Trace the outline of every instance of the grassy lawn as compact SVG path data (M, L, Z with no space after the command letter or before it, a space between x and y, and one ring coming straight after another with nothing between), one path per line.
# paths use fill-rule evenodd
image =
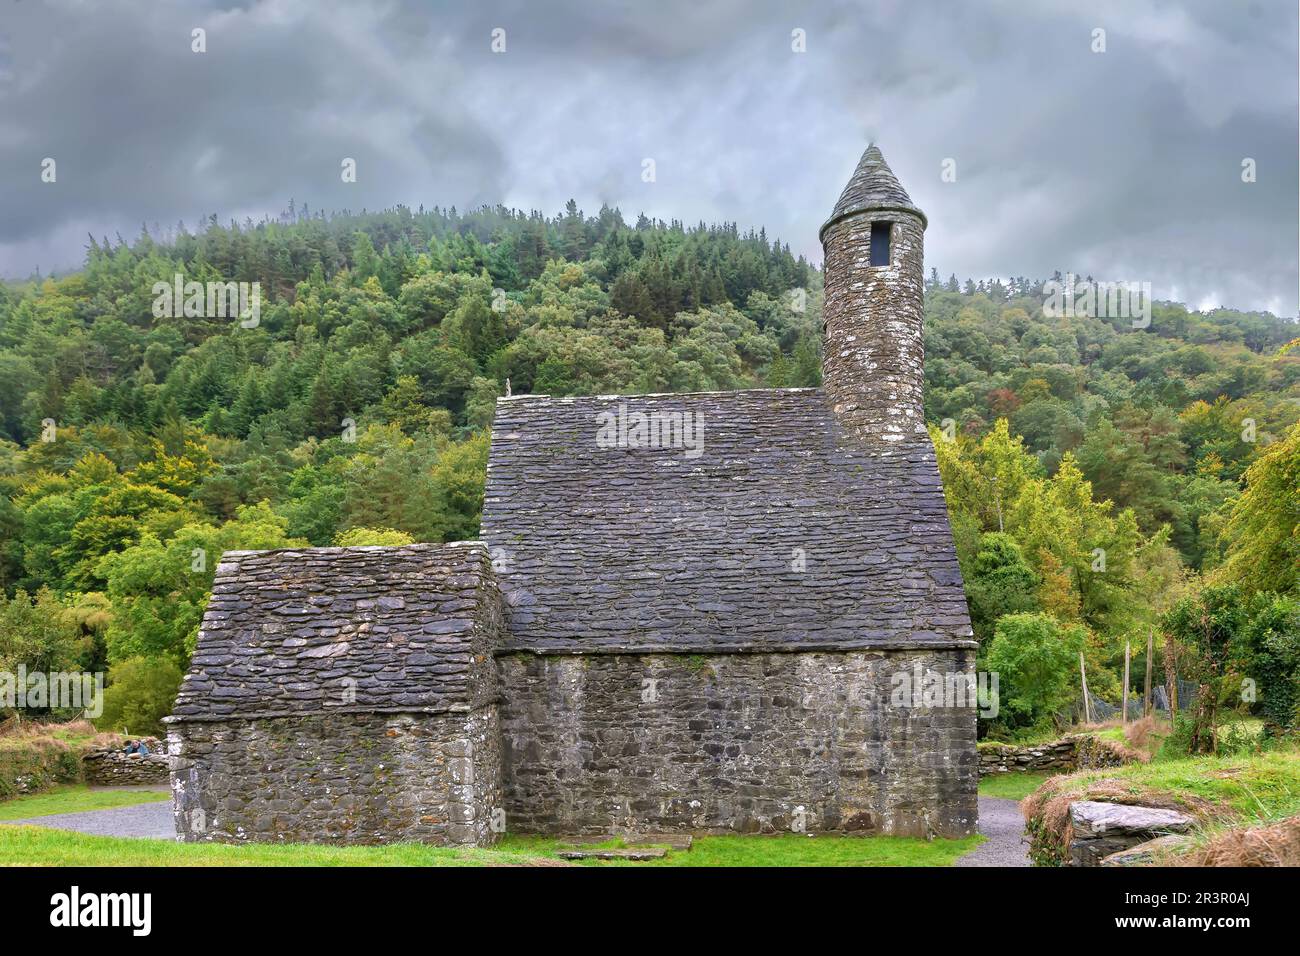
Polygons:
M214 844L180 844L164 840L100 837L30 826L0 825L0 865L39 866L456 866L538 864L537 856L508 850L461 850L408 844L379 847L345 847L286 845L233 846Z
M980 777L978 792L980 796L1019 800L1036 790L1052 774L1044 773L1026 773L1009 772Z
M42 793L14 798L0 803L0 821L112 808L138 804L164 801L170 799L170 790L120 790L92 789L82 784L61 786Z
M564 865L553 856L560 845L553 840L531 837L507 837L496 849L447 849L412 844L372 847L179 844L161 840L97 837L30 826L0 826L0 865L165 866L421 866ZM785 836L723 836L698 838L690 851L673 852L662 860L640 863L589 861L581 865L620 866L945 866L984 841L982 837L934 841L881 837Z
M627 866L726 867L805 866L949 866L960 856L976 848L986 838L977 836L954 840L926 841L912 838L880 837L811 836L791 833L787 834L756 836L726 835L697 837L690 851L672 852L662 859L641 862L619 861L589 861L584 865ZM561 848L561 844L546 837L507 837L504 847L551 856ZM618 847L624 845L619 841L611 841L599 846Z

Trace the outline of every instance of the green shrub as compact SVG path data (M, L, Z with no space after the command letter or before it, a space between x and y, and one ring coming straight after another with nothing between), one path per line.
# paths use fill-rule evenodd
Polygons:
M168 658L152 658L134 657L111 667L109 675L110 682L106 691L103 713L95 724L102 729L138 735L162 736L164 730L161 719L170 713L183 676L178 666Z
M1262 728L1259 722L1236 721L1221 726L1215 738L1215 751L1218 756L1232 756L1245 755L1262 752Z
M1300 599L1267 593L1256 594L1251 606L1252 616L1243 635L1253 657L1248 670L1258 681L1258 711L1264 722L1264 733L1270 737L1284 737L1297 729L1300 712Z
M1161 744L1160 748L1156 755L1156 760L1168 760L1184 758L1190 755L1194 725L1194 721L1184 712L1180 712L1173 718L1171 731Z
M986 669L999 675L1000 709L998 720L1008 729L1042 725L1053 714L1069 705L1073 699L1078 656L1084 641L1084 631L1078 627L1064 627L1054 618L1044 613L1021 613L1003 616L998 621L986 655Z

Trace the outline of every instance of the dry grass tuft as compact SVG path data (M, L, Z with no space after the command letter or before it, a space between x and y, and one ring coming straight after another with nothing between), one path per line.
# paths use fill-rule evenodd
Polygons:
M1300 815L1273 824L1226 830L1213 837L1203 846L1187 854L1174 857L1166 862L1181 866L1216 867L1300 867Z
M1149 744L1152 736L1156 729L1156 722L1154 716L1148 716L1127 725L1125 736L1130 746L1138 750L1149 751Z
M44 722L29 720L21 720L16 713L0 723L0 735L17 739L50 736L92 737L98 733L91 721L82 719L65 722Z

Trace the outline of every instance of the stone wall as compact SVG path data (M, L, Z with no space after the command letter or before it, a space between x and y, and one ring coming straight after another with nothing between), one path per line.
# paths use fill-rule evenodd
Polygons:
M979 747L979 771L981 776L1010 772L1066 772L1074 770L1077 740L1069 737L1054 742L1038 745L983 744Z
M167 785L169 778L169 763L162 742L154 738L145 738L150 755L126 754L120 748L90 751L82 759L83 774L86 783L95 786L138 786Z
M971 673L975 654L967 649L701 655L619 654L541 657L526 652L501 656L502 744L508 828L513 832L587 833L675 829L752 832L817 831L956 836L973 832L976 820L975 706L950 708L891 706L892 676L916 665L946 674Z
M492 823L502 804L497 707L493 704L468 713L422 714L341 713L220 721L185 721L169 726L168 744L177 832L185 842L287 842L375 844L405 841L457 845L487 845L498 839Z
M1083 734L1067 736L1049 743L1030 745L982 744L978 747L980 776L1011 772L1069 772L1080 769L1117 766L1132 762L1134 755L1120 744L1090 735Z

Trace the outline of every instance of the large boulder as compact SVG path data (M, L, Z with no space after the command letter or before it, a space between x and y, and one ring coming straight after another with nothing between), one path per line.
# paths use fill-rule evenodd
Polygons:
M1094 801L1080 800L1070 805L1070 864L1076 866L1097 866L1105 858L1165 835L1186 833L1194 824L1194 819L1188 814L1172 809Z

